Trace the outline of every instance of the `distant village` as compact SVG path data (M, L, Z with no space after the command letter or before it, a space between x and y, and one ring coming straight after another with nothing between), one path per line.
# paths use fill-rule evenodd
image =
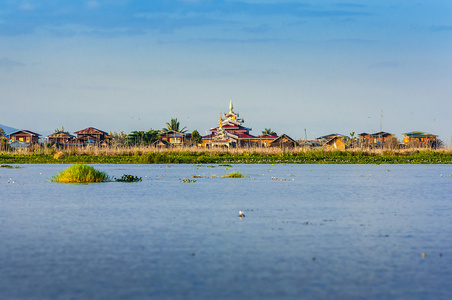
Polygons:
M416 131L403 133L403 141L399 141L394 134L386 132L371 133L365 133L345 135L334 133L318 137L314 140L296 140L285 134L278 135L270 129L266 129L258 136L250 134L251 128L243 126L244 121L234 110L233 104L231 99L228 112L218 119L218 126L210 129L210 134L201 137L196 130L190 133L185 131L185 127L181 129L177 120L172 118L171 123L167 123L167 127L159 131L153 130L146 132L135 131L129 134L119 133L110 133L93 127L89 127L75 132L71 134L63 128L45 137L30 130L18 130L5 135L0 128L0 142L4 149L21 149L38 145L66 149L81 147L100 146L104 147L113 146L129 146L146 145L160 148L183 147L228 148L262 148L275 147L289 149L300 147L314 148L318 147L342 150L349 148L366 148L395 149L412 147L419 148L438 148L442 146L437 135L429 133Z

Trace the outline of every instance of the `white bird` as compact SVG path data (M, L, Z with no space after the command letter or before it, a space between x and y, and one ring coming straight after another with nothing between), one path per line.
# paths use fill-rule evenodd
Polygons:
M245 217L245 216L244 212L240 211L239 212L239 216L240 218Z

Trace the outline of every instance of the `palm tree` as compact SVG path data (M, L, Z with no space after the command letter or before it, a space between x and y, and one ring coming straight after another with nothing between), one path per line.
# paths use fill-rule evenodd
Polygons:
M180 132L178 133L183 133L186 131L186 127L182 127L184 128L180 129L180 124L177 120L177 118L173 119L173 117L169 123L166 123L167 127L168 128L163 128L162 131L163 133L167 133L171 131Z
M271 130L271 128L265 128L263 132L262 130L262 135L270 135L277 136L277 133Z
M64 133L69 134L69 132L65 130L64 126L62 126L61 130L58 128L54 130L54 133L59 133L60 132Z

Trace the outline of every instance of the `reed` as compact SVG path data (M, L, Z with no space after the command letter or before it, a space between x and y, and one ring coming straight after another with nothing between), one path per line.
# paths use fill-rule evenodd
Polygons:
M88 166L83 164L76 164L71 166L57 175L51 178L53 182L70 183L88 183L108 181L110 180L109 176L104 172L99 171L95 170L92 166Z
M0 153L0 163L5 164L30 163L91 163L114 164L226 164L235 163L239 164L244 163L248 164L257 163L292 163L305 164L330 163L350 164L413 163L436 164L452 163L452 149L440 149L436 150L424 149L404 149L390 150L357 148L344 150L331 150L320 148L300 148L283 150L279 148L245 148L223 149L209 149L198 147L167 148L161 149L148 146L138 147L97 147L75 148L65 151L61 154L55 155L59 152L54 149L41 147L35 152L28 149L16 153L4 152Z

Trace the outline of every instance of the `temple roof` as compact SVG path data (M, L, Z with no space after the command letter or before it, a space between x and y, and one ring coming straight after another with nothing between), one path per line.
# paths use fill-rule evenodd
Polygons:
M228 131L245 131L247 132L251 130L252 129L242 126L237 126L225 125L227 126L222 126L222 129ZM217 132L219 129L219 127L216 127L209 130L212 132Z
M268 139L270 140L275 139L278 137L273 135L268 134L266 135L261 135L256 137L256 138L261 139Z
M233 112L233 105L232 100L231 98L229 108L229 112L225 114L224 115L225 119L222 121L223 125L231 124L240 125L243 123L244 123L244 119L240 119L238 113Z

